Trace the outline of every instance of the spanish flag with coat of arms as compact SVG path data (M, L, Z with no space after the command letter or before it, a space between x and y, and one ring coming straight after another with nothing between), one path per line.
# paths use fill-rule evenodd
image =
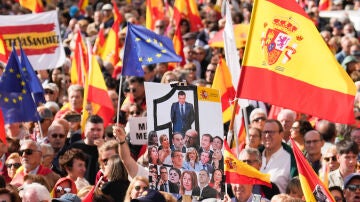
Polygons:
M237 97L263 101L272 104L315 116L334 122L348 124L354 122L354 118L353 107L356 90L354 83L337 61L329 49L316 28L313 22L295 0L256 0L254 6L248 38L243 61L242 70L237 92Z

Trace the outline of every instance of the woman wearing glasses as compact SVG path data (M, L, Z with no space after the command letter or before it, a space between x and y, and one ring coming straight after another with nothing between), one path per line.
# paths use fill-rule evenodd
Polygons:
M13 178L15 174L17 169L21 166L21 161L20 157L18 153L11 153L8 157L6 161L5 160L5 165L7 169L7 173L8 175L11 179Z
M125 197L125 190L127 190L129 186L130 182L128 180L128 174L119 156L120 155L113 155L105 162L104 163L104 175L108 180L108 182L104 183L101 187L101 191L105 194L110 195L114 200L114 202L123 202Z
M129 202L133 199L135 199L139 197L144 191L148 189L149 185L149 182L147 177L141 176L136 176L131 182L127 190L124 202Z

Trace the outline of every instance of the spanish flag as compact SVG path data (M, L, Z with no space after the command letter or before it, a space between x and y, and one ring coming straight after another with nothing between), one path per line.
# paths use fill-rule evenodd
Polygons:
M154 26L156 21L162 19L164 19L165 15L164 7L163 2L162 0L146 0L146 28L152 30L154 30L155 26Z
M331 201L335 202L331 194L328 189L321 181L313 169L305 158L303 154L295 143L293 139L290 139L296 161L297 166L299 173L299 177L304 196L305 196L306 201L311 202L320 202Z
M255 2L251 20L250 30L243 61L242 70L237 92L239 97L267 102L282 107L288 108L298 112L313 115L333 122L349 124L354 122L353 104L356 91L356 87L351 79L337 61L318 32L314 24L301 7L293 0L256 0Z
M34 13L44 12L42 11L44 11L44 7L42 1L43 0L19 0L19 2L21 6L30 10Z
M233 153L231 151L227 143L227 141L224 141L224 169L226 177L226 183L239 184L258 184L265 185L270 187L272 186L270 180L270 176L271 175L262 173L253 167L237 159Z
M323 11L330 10L332 5L332 0L320 0L319 5L319 11Z
M84 94L83 109L88 109L91 104L91 114L96 114L102 117L104 121L105 128L110 122L111 124L114 114L114 109L110 98L107 92L107 87L104 78L97 60L95 56L91 54L91 58L88 76L86 79L86 83L84 89ZM86 120L90 114L88 110L83 110L82 118L81 123L83 129L85 126Z
M191 31L194 32L199 31L203 26L200 16L198 8L195 0L175 0L174 5L174 14L173 18L176 19L183 18L187 19L190 23L191 27ZM178 23L177 22L176 20L176 26Z
M85 13L86 11L86 7L88 6L89 2L88 0L79 0L78 6L81 13Z
M81 35L80 30L76 35L74 51L72 58L72 65L70 70L71 76L71 83L74 84L78 84L83 85L85 80L86 75L88 71L88 55L87 50Z
M219 90L219 92L221 96L222 114L223 118L223 123L230 121L232 115L233 107L232 102L235 98L236 92L235 93L235 88L233 87L230 72L224 60L225 59L220 59L220 61L216 70L213 81L212 88Z
M9 55L9 53L5 42L1 34L0 36L0 62L7 63Z

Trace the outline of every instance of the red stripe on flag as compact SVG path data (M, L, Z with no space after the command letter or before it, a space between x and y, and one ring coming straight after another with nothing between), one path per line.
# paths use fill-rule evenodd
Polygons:
M226 90L222 96L221 94L221 101L222 107L222 111L224 111L229 107L231 106L231 102L234 98L236 93L234 88L232 86L227 88L226 89Z
M96 114L102 117L104 121L104 125L105 127L110 123L112 122L112 119L114 115L114 111L112 103L110 99L105 99L103 98L109 97L107 90L98 88L92 85L89 85L88 100L88 102L95 103L93 104L98 104L101 106L100 108L97 112L93 112Z
M27 25L9 26L0 26L0 33L5 34L25 33L38 32L45 32L54 31L55 29L55 24L53 23L49 23L51 24L43 24Z
M242 70L243 75L238 88L242 90L239 93L239 97L251 99L254 98L279 106L286 106L286 108L292 109L298 112L312 114L308 112L316 112L316 116L337 123L354 123L354 114L342 113L345 111L353 111L353 102L354 96L331 90L318 87L293 78L281 75L269 70L255 67L244 66ZM312 103L321 103L322 107L320 108ZM299 100L299 98L304 98L299 102L295 102L292 100ZM247 86L241 89L240 86ZM276 85L276 89L272 88ZM333 109L330 112L329 109Z
M55 52L55 51L58 47L56 46L59 45L54 43L54 47L51 47L39 49L33 49L23 48L23 49L28 56L31 55L47 54L51 54Z
M311 20L304 10L297 4L290 3L284 0L269 0L267 1L271 2L277 6L281 7L289 11L294 12L300 15L303 15L304 17L309 19L310 20ZM295 0L291 0L293 1Z

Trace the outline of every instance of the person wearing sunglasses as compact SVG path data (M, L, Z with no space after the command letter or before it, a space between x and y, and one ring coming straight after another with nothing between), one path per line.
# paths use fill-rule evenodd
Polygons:
M51 193L52 198L59 198L63 195L69 193L77 194L77 189L75 183L71 178L67 177L63 177L58 180L52 190Z
M16 173L14 177L11 182L12 185L18 186L18 187L22 185L24 181L24 176L28 174L32 174L43 175L51 187L55 185L56 181L61 177L50 169L40 165L42 157L41 147L39 144L32 140L24 140L21 145L19 150L19 154L21 157L21 163L22 165Z
M260 108L256 108L252 110L249 117L250 123L251 128L257 128L261 130L263 130L263 129L265 122L266 118L267 120L267 115L264 109Z
M124 202L129 202L133 199L135 199L142 195L143 192L149 189L149 182L147 177L143 176L137 176L133 178L126 192L126 196L125 197Z
M353 202L360 201L360 174L358 173L353 173L344 178L344 195L346 201Z
M65 127L57 121L54 121L50 126L48 130L48 134L47 138L50 144L54 151L54 157L52 162L53 168L52 166L52 170L59 174L65 174L65 172L64 171L60 169L59 160L60 155L64 153L67 146L66 141L67 137ZM45 153L42 155L46 155Z
M9 179L10 177L10 182L14 176L16 172L16 171L21 165L21 159L18 153L11 153L7 158L5 162L6 170L7 168L7 174L3 173L2 175L6 178L5 176L8 175Z

